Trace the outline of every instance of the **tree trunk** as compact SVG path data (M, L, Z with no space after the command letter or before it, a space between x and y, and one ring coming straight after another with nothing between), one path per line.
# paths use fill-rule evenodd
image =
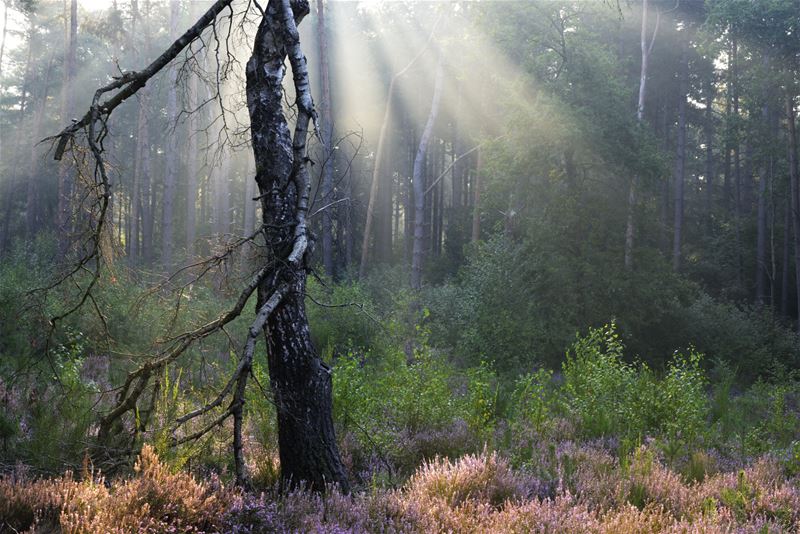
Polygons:
M790 276L790 262L792 226L793 221L792 216L792 202L791 198L787 198L785 204L783 230L784 228L783 241L782 260L781 283L780 312L783 317L788 317L788 312Z
M26 234L29 240L33 239L39 228L39 212L41 207L39 203L39 189L41 185L39 173L41 166L41 156L38 152L36 143L31 143L30 159L28 169L26 211ZM32 139L40 139L45 114L49 84L53 67L53 55L51 54L45 76L45 80L40 89L42 93L35 114L32 135Z
M481 172L483 171L482 166L482 149L478 149L476 166L471 186L473 194L473 207L472 226L471 239L472 243L476 243L480 240L481 226L480 214L481 204Z
M788 156L790 176L791 203L792 213L792 222L794 233L795 272L796 280L796 296L798 319L798 330L800 330L800 196L800 171L798 170L797 151L798 148L795 121L794 98L790 92L786 98L786 112L789 137Z
M757 232L755 278L755 302L757 306L762 306L770 302L769 297L771 293L767 293L767 281L770 277L770 273L767 258L767 193L771 179L771 173L772 165L769 157L764 157L758 184L757 209ZM773 131L771 127L771 115L769 104L765 104L763 110L764 131L772 135ZM764 65L769 66L768 56L764 55ZM765 102L769 102L769 91L765 91Z
M320 73L321 95L321 106L320 129L323 146L323 163L321 173L322 211L322 247L323 267L326 274L331 278L334 274L333 249L333 234L331 209L325 207L333 201L333 157L334 153L332 145L333 137L333 127L331 107L328 49L329 42L327 38L324 0L316 0L317 8L317 33Z
M681 251L684 208L684 193L686 158L686 115L688 91L688 43L684 42L682 46L680 73L678 112L678 126L676 148L676 156L674 176L674 218L673 251L672 258L673 270L678 271L681 266Z
M174 200L177 183L178 165L178 155L177 136L174 131L167 131L166 164L164 187L162 219L162 233L161 262L167 268L172 265L172 255L174 244L174 231L173 227L174 215ZM177 69L176 65L171 65L169 72L169 86L167 98L167 112L168 128L176 128L177 114ZM170 38L175 39L178 35L178 25L180 14L180 0L170 0ZM191 157L197 157L193 153Z
M7 249L12 232L11 225L13 200L18 186L17 181L20 168L19 157L24 136L15 136L13 152L14 164L12 165L10 178L3 183L2 198L3 220L0 229L0 258ZM35 23L32 16L29 27L29 35L27 47L26 61L20 98L20 105L16 123L17 132L22 125L29 107L27 101L27 96L30 91L33 48L35 31Z
M66 36L62 94L62 119L65 120L74 114L74 92L73 83L76 76L77 32L77 0L71 0L68 21L68 31ZM58 207L57 224L59 236L58 245L59 256L63 257L69 247L71 231L69 224L71 213L71 204L70 200L74 178L74 170L70 162L64 161L59 164L58 191Z
M641 31L640 36L641 59L640 80L637 108L637 121L641 124L644 119L645 104L649 57L654 43L658 26L658 20L650 43L648 46L647 31L647 20L648 0L643 0ZM624 267L629 270L633 268L633 251L635 236L635 211L637 203L637 192L639 177L634 175L629 185L624 252Z
M222 159L218 166L212 169L211 174L213 182L213 204L214 230L218 237L222 237L230 233L230 190L229 186L231 165L230 158L227 154L222 154Z
M713 109L714 93L712 80L710 78L706 83L705 87L706 105L704 122L705 144L705 151L706 155L705 162L705 202L706 228L710 236L712 228L714 205L714 169L713 146L714 137L713 118Z
M369 256L369 249L375 210L375 205L378 201L380 179L385 151L386 139L389 125L393 112L395 87L400 78L412 67L421 56L427 46L427 42L421 51L400 71L392 77L387 91L386 106L378 140L373 168L362 246L359 270L359 278L365 277ZM428 38L428 43L432 40L436 25L436 23Z
M735 240L736 276L737 286L741 291L743 288L743 269L742 254L741 221L742 178L741 174L741 145L739 141L739 136L740 132L738 127L739 109L738 76L738 68L737 64L738 50L737 40L733 40L732 45L731 68L732 102L733 114L737 124L733 148L734 182L734 209L735 231Z
M4 0L3 5L3 30L2 35L0 38L0 79L2 76L2 69L5 47L7 33L8 27L8 2Z
M185 196L186 202L185 244L187 257L191 258L195 252L198 185L198 147L197 138L199 128L196 108L198 104L198 84L196 76L192 76L189 85L187 98L189 111L191 112L188 123L188 139L186 168L187 176Z
M251 134L267 244L272 244L267 261L275 265L271 274L263 278L258 288L258 309L283 288L286 295L268 319L264 331L267 338L269 374L277 412L279 452L282 478L292 483L306 481L313 489L324 490L325 484L335 483L347 492L348 484L337 448L332 420L331 371L318 356L312 344L304 305L306 278L306 212L308 208L309 182L306 158L306 142L308 123L314 113L309 91L308 76L296 26L309 11L307 0L269 0L255 39L253 53L247 65L247 100L251 123ZM283 112L283 93L284 61L288 54L291 63L297 97L298 115L293 139ZM234 447L238 466L242 462ZM241 424L241 416L233 422Z
M436 119L438 115L441 96L443 76L443 58L440 52L436 70L432 102L427 121L420 140L415 158L412 181L414 190L414 205L415 210L414 227L414 237L412 257L411 284L412 289L417 290L421 288L423 258L424 254L424 240L425 198L423 180L423 168L426 157L426 153Z
M246 186L245 190L244 207L243 236L250 236L255 230L255 218L256 204L253 199L256 197L256 187L254 175L254 165L252 161L248 161L245 177Z

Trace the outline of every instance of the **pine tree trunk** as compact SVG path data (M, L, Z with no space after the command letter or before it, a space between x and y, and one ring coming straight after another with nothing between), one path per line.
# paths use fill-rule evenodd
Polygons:
M330 81L329 76L328 41L326 29L326 18L324 0L316 0L317 8L317 34L319 54L321 92L320 116L322 141L324 145L321 182L322 202L323 211L321 215L322 219L322 247L323 267L326 274L331 277L334 275L333 248L333 229L331 209L324 207L333 201L333 159L334 153L332 145L333 137L333 126L331 108Z
M793 222L792 217L792 199L787 197L784 212L782 263L781 280L780 312L783 317L788 317L788 313L790 277L790 263L792 226Z
M480 240L481 228L481 174L483 170L482 167L482 149L478 149L477 154L477 161L472 183L471 182L471 187L473 194L473 205L472 226L471 239L472 243L476 243Z
M187 174L185 197L186 201L185 245L187 257L191 258L195 252L198 185L198 148L197 138L199 127L196 108L198 104L198 86L197 77L191 76L187 97L189 110L191 114L188 123L188 134L186 170Z
M788 160L789 162L792 217L792 223L794 234L795 272L796 280L796 296L798 319L798 330L800 330L800 195L800 170L798 169L797 140L795 120L794 98L790 93L786 98L786 113L789 137L789 144L788 149L789 155Z
M706 105L704 121L705 145L705 203L706 229L710 236L712 228L714 205L714 181L715 183L714 168L713 145L714 139L713 116L713 108L714 94L712 80L707 80L705 87Z
M5 47L7 33L8 27L8 2L4 0L3 5L3 30L2 35L0 38L0 79L2 76L2 69Z
M637 109L637 121L641 124L644 119L645 104L649 57L652 46L652 41L648 46L647 33L647 18L648 0L643 0L643 5L640 40L641 56L640 81L639 87ZM631 180L629 186L624 251L624 267L629 270L633 268L633 252L636 229L635 228L635 212L637 204L637 192L639 177L635 175Z
M174 242L174 203L177 184L178 164L178 152L177 135L171 131L167 131L166 164L163 201L161 244L161 263L168 268L172 265ZM168 128L175 128L177 119L177 88L178 74L176 65L171 65L169 72L169 86L167 98L167 112ZM173 39L177 37L180 12L180 0L170 0L170 35ZM191 157L197 157L193 153Z
M31 143L30 158L28 168L26 209L26 234L31 241L39 229L39 214L41 209L39 198L41 159L37 149L36 143ZM42 91L35 114L32 135L32 139L40 139L46 108L49 85L53 67L53 55L51 54L46 72L45 79L40 89Z
M443 58L440 54L436 70L432 102L426 125L420 140L414 163L413 180L415 210L414 229L414 237L412 257L411 284L412 289L417 290L421 288L424 247L425 194L422 175L428 145L438 113L441 96L443 76Z
M676 158L674 176L674 192L673 247L672 260L673 270L678 271L681 266L681 253L684 207L684 193L686 158L686 137L687 123L686 119L688 88L688 43L684 42L682 46L679 89L678 114L678 127L676 147Z
M68 21L68 31L66 35L62 95L62 116L64 120L74 114L74 92L73 83L76 76L77 34L77 0L71 0ZM59 166L58 187L58 207L57 224L59 236L59 254L62 258L69 247L71 231L69 222L71 214L71 198L74 179L74 170L70 161L62 161Z
M2 198L3 220L0 229L0 258L8 248L12 232L11 225L13 200L17 189L17 182L20 168L19 159L21 151L23 136L15 136L14 147L11 155L14 159L14 165L12 165L10 178L3 182ZM21 92L19 112L16 123L16 132L21 127L29 108L27 101L27 96L30 91L33 49L35 30L35 20L31 17L25 67Z

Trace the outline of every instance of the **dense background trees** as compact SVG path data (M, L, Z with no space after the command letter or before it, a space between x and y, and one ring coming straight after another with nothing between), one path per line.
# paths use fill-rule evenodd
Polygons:
M792 0L676 2L369 3L315 2L302 31L320 116L309 149L313 184L309 219L316 241L312 280L306 296L315 344L341 375L336 428L357 433L371 422L362 414L385 409L348 400L355 390L378 397L359 372L380 381L381 372L401 369L409 374L385 379L409 389L419 373L432 382L431 398L447 397L447 373L465 373L472 388L495 383L508 393L535 369L559 370L576 334L613 321L625 347L624 360L643 362L666 377L676 365L671 355L692 345L713 377L730 373L742 386L787 375L799 367L800 255L800 186L797 131L800 12ZM51 144L36 142L58 131L89 106L91 95L110 75L145 65L196 19L203 6L177 0L118 0L108 3L5 0L0 62L0 383L11 444L2 453L31 460L46 445L38 402L56 403L74 439L42 464L52 468L79 458L84 438L93 434L89 410L107 405L120 378L184 328L209 320L236 297L235 286L255 271L264 246L257 240L230 251L238 236L252 235L261 219L244 94L244 65L258 18L257 6L235 1L199 43L115 112L105 141L113 185L105 254L109 261L92 302L51 331L46 320L70 308L86 282L21 297L30 288L46 286L85 251L85 152L73 151L74 161L57 164L48 156ZM219 390L247 325L234 322L228 331L202 342L150 389L151 398L127 424L135 440L154 440L168 450L170 419ZM265 393L264 353L256 352L250 433L266 444L276 441ZM625 366L618 375L648 383ZM19 399L39 399L23 410Z

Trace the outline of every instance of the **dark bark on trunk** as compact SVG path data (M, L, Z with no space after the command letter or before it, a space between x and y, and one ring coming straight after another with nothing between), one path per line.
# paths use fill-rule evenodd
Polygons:
M476 243L480 240L481 226L480 214L481 204L481 182L482 162L482 150L479 148L477 155L477 161L472 184L471 182L471 187L473 194L473 207L472 226L471 239L472 243Z
M0 230L0 258L4 254L8 247L11 235L11 226L13 199L16 194L18 176L20 167L19 160L22 144L22 136L15 136L14 148L12 154L15 163L11 169L11 176L3 185L2 195L3 203L3 221ZM34 19L30 18L29 35L21 95L19 113L17 118L16 127L18 131L23 122L29 107L27 97L30 88L35 26Z
M305 149L308 121L314 114L308 86L308 77L295 26L310 10L305 0L277 0L270 0L256 36L252 55L247 65L247 99L251 122L251 133L256 166L256 179L261 197L267 242L272 244L269 262L274 262L274 271L263 279L258 288L259 310L279 288L287 288L285 297L270 316L264 330L267 337L269 374L277 411L279 451L282 478L292 483L307 482L313 489L322 490L327 483L336 483L346 492L348 485L336 443L332 419L331 371L318 356L311 342L304 304L306 278L305 249L307 241L305 220L308 203L308 173ZM284 63L288 53L291 63L297 95L298 117L293 139L282 108Z
M762 306L771 302L770 296L771 292L767 292L767 282L770 278L770 272L767 257L767 194L771 180L771 163L770 158L764 157L758 184L757 205L757 226L755 284L755 302L757 306ZM772 135L773 131L771 127L771 113L769 104L765 104L763 110L763 121L764 131ZM769 66L768 56L764 57L765 66ZM766 101L769 102L769 91L765 92Z
M32 142L28 169L26 215L26 234L31 240L39 228L39 214L41 207L39 203L40 171L42 162L35 143ZM49 84L53 66L53 57L51 54L46 72L41 96L35 113L32 136L33 139L40 139L46 107Z
M177 184L178 164L178 148L176 131L167 132L166 163L163 202L161 244L161 263L168 268L172 265L172 255L174 244L174 203ZM169 86L167 98L167 112L168 128L175 128L177 119L177 68L174 64L169 71ZM180 4L178 0L170 0L170 34L173 39L177 36L178 21L180 14ZM196 157L196 153L190 153L192 157Z
M759 179L758 189L757 210L757 228L755 298L756 305L762 306L768 303L767 282L769 275L769 267L767 261L767 194L769 177L766 164Z
M686 158L686 142L687 128L686 119L689 76L688 69L688 43L684 42L682 48L681 59L678 109L678 126L676 148L676 158L674 176L674 224L672 262L673 270L680 270L682 257L681 252L684 209L684 193Z
M784 213L782 262L781 281L780 314L784 317L788 317L788 312L790 276L790 264L792 225L792 205L791 198L786 198Z
M798 319L798 330L800 330L800 195L800 170L798 169L797 152L798 147L797 140L795 120L794 97L789 94L786 98L786 113L788 126L789 140L788 153L789 169L790 172L792 219L794 234L795 273L796 281L796 296Z
M714 139L713 116L713 107L714 95L713 82L709 79L706 83L705 87L706 105L704 122L705 144L705 204L706 230L710 236L713 221L714 199L714 168L713 145Z
M321 181L322 203L323 207L333 202L333 156L334 152L332 147L333 133L333 126L331 108L328 50L328 44L324 0L316 0L317 8L317 33L320 73L321 95L321 107L320 128L323 145L323 160ZM331 277L334 275L333 248L333 229L331 209L326 207L322 213L322 247L323 267L326 274Z
M742 183L741 146L739 140L739 130L738 126L739 110L738 69L737 63L738 59L738 46L735 40L732 43L731 71L732 99L733 114L737 124L733 149L734 181L734 199L735 241L736 275L737 285L740 290L743 290L743 272L741 226L742 206Z

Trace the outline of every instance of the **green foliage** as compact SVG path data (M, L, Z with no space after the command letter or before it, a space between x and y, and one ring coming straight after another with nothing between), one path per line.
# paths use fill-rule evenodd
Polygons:
M587 336L578 339L569 352L563 367L564 391L569 412L574 413L583 433L588 436L616 435L628 439L644 437L647 433L656 433L674 445L692 445L701 437L708 413L708 403L705 390L706 376L700 365L700 356L693 351L687 356L675 354L664 377L660 379L644 364L634 365L623 361L623 346L613 325L590 330Z
M491 435L498 420L498 402L499 386L497 377L490 364L482 361L479 367L467 370L467 386L468 390L466 402L466 417L471 429L485 438Z
M446 423L463 414L463 403L453 395L454 368L425 349L415 351L413 362L408 362L405 355L399 351L390 352L380 361L372 362L368 356L362 359L353 354L341 358L334 369L334 417L343 430L354 430L362 439L369 438L384 447L392 446L394 433L399 429L418 430L424 428L442 428Z
M511 409L511 420L515 426L532 428L539 433L545 432L552 421L558 407L558 403L552 382L553 372L547 369L541 368L535 372L520 376L517 380L512 394Z

